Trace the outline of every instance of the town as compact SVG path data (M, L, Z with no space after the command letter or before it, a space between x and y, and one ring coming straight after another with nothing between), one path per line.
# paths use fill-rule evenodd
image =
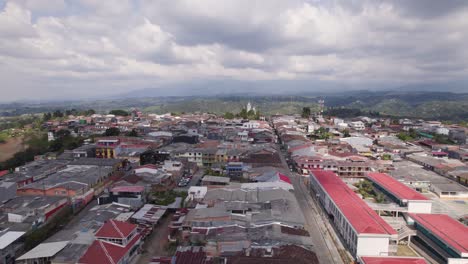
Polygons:
M250 101L239 114L179 113L158 114L144 113L135 108L101 113L93 111L82 113L45 114L41 126L47 133L47 142L58 150L39 153L32 160L0 170L0 263L196 263L360 263L364 264L387 263L446 263L455 264L468 263L468 147L466 143L467 128L459 125L424 120L358 116L351 118L341 118L323 115L324 101L320 100L317 112L305 107L302 114L264 116Z

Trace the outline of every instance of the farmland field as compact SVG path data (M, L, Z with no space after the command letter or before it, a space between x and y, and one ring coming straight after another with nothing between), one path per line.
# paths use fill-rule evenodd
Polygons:
M0 162L4 161L10 158L16 153L22 150L23 148L23 138L21 137L13 137L15 138L10 138L6 139L5 143L0 143Z

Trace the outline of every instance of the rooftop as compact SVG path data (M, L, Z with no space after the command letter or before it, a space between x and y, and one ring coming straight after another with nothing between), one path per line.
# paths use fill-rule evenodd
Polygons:
M66 247L69 242L70 241L59 241L61 242L42 243L37 246L20 257L16 259L19 260L26 260L31 259L46 258L51 257L55 255L59 252Z
M228 183L230 182L230 178L228 177L212 176L207 175L202 178L202 181L207 182L213 182Z
M427 264L427 263L423 258L413 257L361 257L362 263L363 264Z
M387 174L383 173L378 173L371 172L367 173L368 180L369 179L392 194L400 200L412 200L426 201L430 200L420 193L398 181L392 177Z
M125 222L117 221L112 219L106 222L105 222L103 226L97 231L95 235L96 237L117 238L125 238L129 236L137 227L136 225Z
M384 234L393 235L397 234L396 231L379 216L360 198L333 172L329 171L313 171L312 173L334 202L356 231L359 234L365 233L366 234Z
M2 250L7 247L12 243L18 239L26 233L24 232L19 232L11 231L7 231L0 236L0 250Z
M410 217L416 222L428 230L446 244L448 245L464 257L468 257L468 227L459 222L452 218L447 215L441 214L410 214Z

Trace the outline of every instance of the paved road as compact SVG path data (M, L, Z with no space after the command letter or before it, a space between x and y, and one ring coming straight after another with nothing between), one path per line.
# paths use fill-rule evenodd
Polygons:
M344 263L336 246L332 237L328 232L334 232L333 230L329 231L320 214L320 210L314 202L307 188L302 180L302 176L288 171L287 173L290 178L295 190L294 192L297 200L306 220L305 227L310 233L313 245L313 249L317 255L320 263L331 263L340 264ZM288 166L283 153L280 154L284 168L288 168Z
M190 181L188 185L184 187L177 187L173 190L178 191L188 191L189 187L192 186L196 186L196 185L201 178L203 177L204 171L201 167L193 176L193 177Z

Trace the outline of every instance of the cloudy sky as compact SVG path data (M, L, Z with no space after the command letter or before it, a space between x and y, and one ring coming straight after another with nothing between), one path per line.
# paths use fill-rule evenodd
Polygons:
M373 87L467 79L468 73L468 1L456 0L335 1L265 0L134 0L0 0L0 79L1 101L24 99L38 99L101 96L146 88L163 89L164 85L177 83L190 92L190 83L216 80L257 82L266 81L281 81L286 92L290 81L310 82L311 90L316 82L335 82L351 84L355 87Z

